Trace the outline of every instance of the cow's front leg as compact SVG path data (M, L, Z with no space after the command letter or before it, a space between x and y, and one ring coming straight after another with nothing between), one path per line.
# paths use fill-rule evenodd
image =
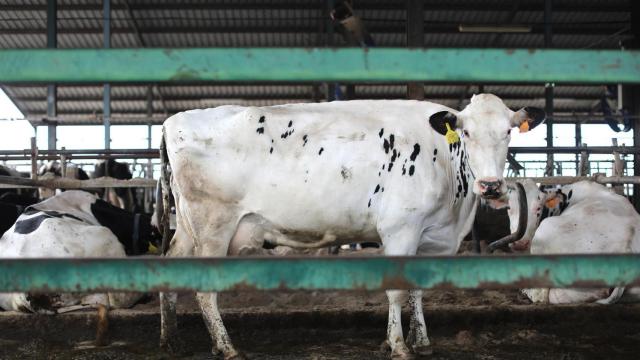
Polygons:
M217 304L217 293L197 293L196 296L202 312L205 322L214 343L213 353L221 352L226 360L232 359L237 360L244 359L244 356L239 353L234 347L223 323Z
M401 319L401 310L408 297L408 292L405 290L389 290L386 292L389 302L389 314L387 332L387 342L391 349L391 354L392 358L403 359L408 359L413 357L404 340ZM419 231L404 226L399 232L393 226L386 229L379 230L384 246L384 254L390 256L415 255L417 250L417 235Z
M421 355L430 355L432 352L432 347L430 346L430 342L427 335L427 330L424 318L422 303L422 290L411 290L409 293L409 301L411 313L410 314L410 328L407 337L407 342L413 351L415 353Z
M402 305L407 301L407 291L403 290L388 290L386 292L389 302L389 311L387 333L387 342L391 349L392 358L404 359L408 359L412 357L411 353L406 345L404 341L401 319L401 315Z

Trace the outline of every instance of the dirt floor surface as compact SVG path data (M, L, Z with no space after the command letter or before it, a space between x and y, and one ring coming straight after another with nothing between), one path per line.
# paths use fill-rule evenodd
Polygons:
M434 349L433 359L640 359L640 305L603 305L559 306L533 305L517 291L485 291L425 291L425 315ZM220 304L227 327L236 346L251 359L388 359L390 354L380 346L385 337L387 306L385 293L327 292L236 292L220 294ZM95 334L96 312L88 311L49 316L0 312L0 359L171 359L175 357L158 350L159 328L158 301L153 296L147 303L137 305L134 309L118 310L110 312L110 346L96 348L92 344ZM211 359L210 341L192 294L181 294L178 310L180 334L190 353L183 359Z

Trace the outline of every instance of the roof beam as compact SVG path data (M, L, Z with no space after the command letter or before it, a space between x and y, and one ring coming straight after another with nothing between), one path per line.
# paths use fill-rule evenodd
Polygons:
M222 26L208 25L169 27L157 26L143 26L139 24L137 28L132 26L126 27L112 27L112 34L136 34L140 32L147 34L198 34L211 33L226 34L237 33L241 34L256 33L314 33L318 31L314 25L304 26L291 26L287 25L275 26ZM575 25L567 24L554 24L554 35L583 35L606 36L630 26L629 22L616 23L588 24ZM459 23L443 23L439 24L425 23L425 35L434 34L459 34ZM405 34L406 30L405 25L401 22L396 25L377 25L373 23L368 26L370 33L391 34ZM61 19L58 34L102 34L102 27L77 28L70 27ZM46 34L46 27L20 29L10 28L0 29L0 35L13 35ZM521 35L529 34L544 35L543 24L517 24L531 27L533 31ZM497 27L501 24L464 24L482 27Z

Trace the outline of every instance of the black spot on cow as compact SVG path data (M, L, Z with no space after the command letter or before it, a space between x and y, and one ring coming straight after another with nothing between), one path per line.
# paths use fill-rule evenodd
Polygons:
M394 147L394 142L395 138L393 134L390 134L389 137L390 148L393 149Z
M384 192L384 187L382 187L381 190L381 192Z
M264 134L264 127L260 127L256 129L256 132L259 134Z
M341 175L343 179L343 181L345 181L349 180L352 176L351 171L347 168L344 166L342 166L341 169Z
M38 214L30 218L17 221L14 228L14 231L19 234L29 234L33 232L38 229L42 222L47 219L56 218L61 218L65 217L81 221L83 220L71 214L66 214L55 211L41 211L30 207L25 210L24 214L29 215Z
M393 165L393 164L391 161L388 165L388 169L387 169L389 173L392 169Z
M376 187L374 191L374 194L378 193L378 192L380 189L380 185L378 185L380 184L376 185Z
M321 155L324 150L324 149L322 146L319 151L318 155Z
M382 166L382 170L386 170L385 169L386 164L383 164Z
M308 135L305 134L303 137L303 148L307 143L308 139Z
M272 147L271 147L269 152L271 153L269 154L273 153L274 148Z
M390 145L388 140L386 139L384 139L383 146L385 153L388 154L389 152Z
M416 143L417 144L414 144L413 152L411 153L410 158L411 161L415 161L420 152L420 145Z
M434 156L436 156L438 151L437 147L435 150L434 148L433 155Z
M412 176L414 174L415 170L415 166L413 165L411 165L409 169L409 175Z
M434 156L432 159L433 163L434 162L436 161L436 157Z
M379 171L378 176L381 176L381 172L380 173Z
M372 207L371 206L371 199L369 199L368 204L368 208Z
M288 127L292 127L293 124L291 119L288 124Z
M384 132L384 128L381 128L379 132L379 137L382 138Z
M259 123L264 123L265 121L265 116L261 116L259 119Z
M393 162L396 160L397 155L397 151L394 149L392 154L391 159L390 161Z
M406 166L404 163L402 166L402 175L405 175L406 173Z
M271 143L274 143L274 139L271 139Z
M573 190L570 190L568 194L568 197L567 197L569 201L571 199L573 192Z

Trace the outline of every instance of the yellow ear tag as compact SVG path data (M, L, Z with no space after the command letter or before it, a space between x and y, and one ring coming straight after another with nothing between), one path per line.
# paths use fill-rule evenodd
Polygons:
M556 207L558 203L558 201L556 197L553 197L545 202L545 206L550 209Z
M149 243L148 250L147 252L151 254L158 254L159 252L158 248L153 245L154 244Z
M449 124L450 123L445 123L445 125L447 129L447 131L445 135L446 140L448 144L452 144L456 143L460 141L458 134L453 130L451 128Z
M519 127L519 129L520 133L524 133L529 131L529 122L527 121L523 121Z

